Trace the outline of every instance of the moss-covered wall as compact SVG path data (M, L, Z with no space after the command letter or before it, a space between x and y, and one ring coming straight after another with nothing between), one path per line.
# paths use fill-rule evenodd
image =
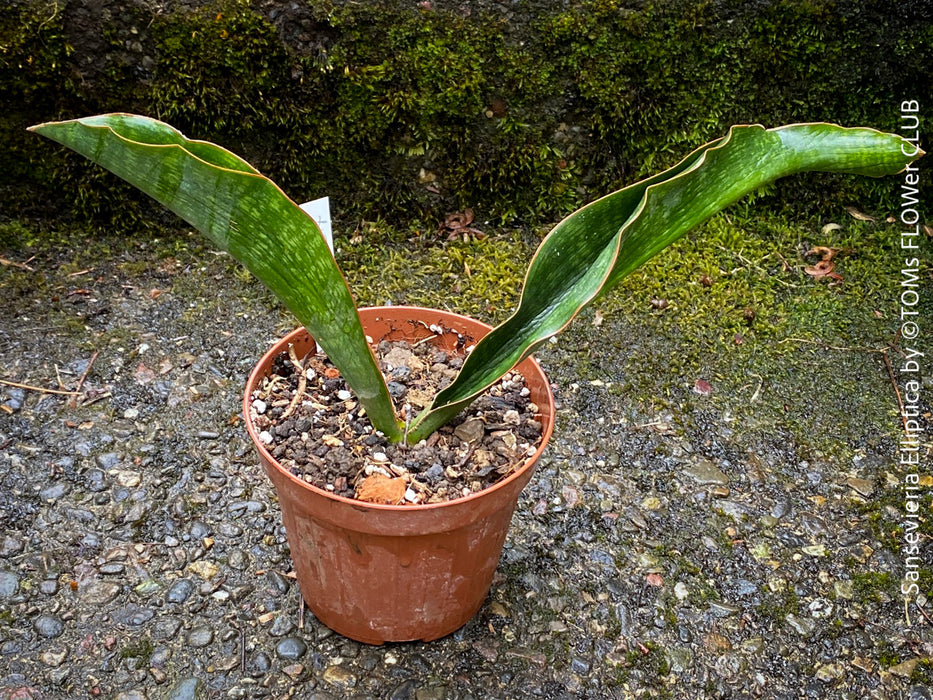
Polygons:
M0 182L5 216L69 214L105 226L152 217L155 208L109 176L23 131L32 122L111 111L135 111L168 120L191 136L213 140L245 156L299 200L329 193L339 215L434 220L455 209L471 206L480 217L548 222L580 203L672 163L737 122L783 123L818 119L896 129L901 99L917 99L930 116L933 12L926 0L745 0L567 1L424 0L253 2L246 0L7 0L0 15ZM891 204L897 185L812 176L781 187L801 206L814 206L845 191L850 203Z

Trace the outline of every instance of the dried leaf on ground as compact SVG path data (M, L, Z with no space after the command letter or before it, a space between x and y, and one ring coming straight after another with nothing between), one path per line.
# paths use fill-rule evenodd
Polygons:
M647 575L646 580L647 584L653 587L662 587L664 582L662 576L656 573L651 573Z
M453 240L462 236L464 241L468 241L471 234L476 238L480 240L485 237L484 233L470 226L474 219L474 212L468 208L460 212L451 213L447 215L444 222L439 226L438 233L447 233L447 240Z
M396 505L402 503L407 486L404 478L389 478L377 472L361 481L357 487L356 492L357 499L365 502Z
M805 257L818 255L822 258L814 265L805 267L803 272L815 278L829 277L837 282L841 282L843 278L840 274L834 271L835 264L831 260L839 250L823 246L814 246L805 255Z
M808 266L804 268L805 273L815 278L828 277L837 281L842 281L842 276L838 273L834 272L834 263L827 260L821 260L813 266Z
M851 216L857 220L874 222L876 220L874 218L868 215L861 212L854 207L850 206L846 206L845 209Z

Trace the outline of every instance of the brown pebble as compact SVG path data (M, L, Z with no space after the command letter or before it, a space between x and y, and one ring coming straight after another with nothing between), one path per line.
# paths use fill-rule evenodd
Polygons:
M719 653L730 651L732 647L731 641L726 637L720 634L715 633L711 633L704 638L704 646L712 652Z
M304 670L303 664L297 664L297 663L285 667L282 669L285 674L294 681L298 680Z
M485 431L485 423L480 419L476 418L472 418L465 421L454 429L454 433L458 438L464 442L469 443L475 442L482 439Z

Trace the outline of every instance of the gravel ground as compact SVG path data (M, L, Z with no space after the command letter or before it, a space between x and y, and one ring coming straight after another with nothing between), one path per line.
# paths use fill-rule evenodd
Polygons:
M0 698L249 698L258 697L435 699L500 698L930 698L926 659L933 654L925 597L911 602L909 626L899 588L901 564L873 523L884 522L891 441L869 439L873 431L890 432L890 413L813 429L857 447L848 462L794 439L779 415L748 408L757 381L717 357L707 358L710 384L679 376L673 389L650 400L624 390L634 363L659 363L679 346L663 335L647 342L644 330L609 315L600 325L587 317L539 355L558 389L558 424L550 448L520 503L488 602L467 626L441 641L368 647L335 635L301 608L276 501L238 418L244 377L266 346L293 325L269 296L230 262L181 236L171 256L133 241L94 243L42 253L25 268L0 267L0 289L7 305L0 321L1 377L45 388L82 388L76 397L0 385L0 485L3 535L0 544ZM867 397L892 391L882 363L869 353L836 353L831 383L857 378ZM600 340L609 337L635 338L630 362L599 354ZM791 415L803 404L818 424L820 404L792 393L783 398Z

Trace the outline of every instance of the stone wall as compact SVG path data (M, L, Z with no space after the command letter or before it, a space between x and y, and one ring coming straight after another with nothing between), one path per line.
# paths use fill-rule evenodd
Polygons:
M211 0L11 0L0 9L0 101L8 107L0 117L0 189L7 204L3 216L72 216L104 226L129 226L153 216L156 209L108 175L23 131L29 123L113 111L132 111L166 119L190 136L213 140L246 157L298 200L330 194L338 216L435 221L447 212L470 206L485 220L547 222L586 201L675 162L693 148L724 133L732 123L757 122L772 126L787 122L826 120L895 130L901 99L920 99L928 116L933 58L933 10L926 2L677 0L621 2L610 0L449 0L350 2ZM879 206L893 203L897 185L814 176L788 186L796 205L813 207L842 196Z

